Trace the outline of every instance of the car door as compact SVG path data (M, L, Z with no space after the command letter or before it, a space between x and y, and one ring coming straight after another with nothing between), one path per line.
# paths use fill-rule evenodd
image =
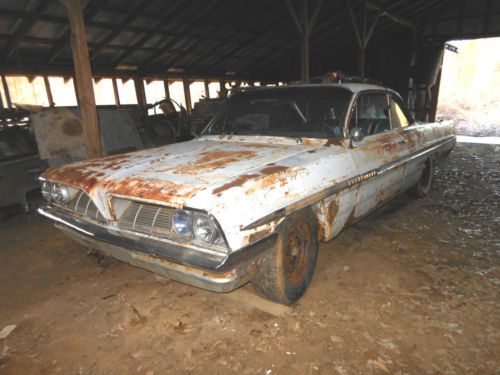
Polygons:
M425 141L421 134L423 129L420 127L412 125L412 119L407 108L401 99L393 93L389 97L389 113L392 125L394 128L399 129L399 132L406 142L407 150L407 155L410 156L418 152L424 145ZM405 175L401 190L405 190L414 185L418 180L425 166L425 158L408 158L404 165L405 169Z
M400 191L405 174L404 165L397 165L407 154L406 141L399 131L397 126L392 126L390 117L389 100L387 92L365 92L358 96L351 112L349 127L350 132L356 127L361 129L365 137L359 142L353 143L351 152L360 181L357 194L357 203L350 220L362 217L389 199L393 197Z

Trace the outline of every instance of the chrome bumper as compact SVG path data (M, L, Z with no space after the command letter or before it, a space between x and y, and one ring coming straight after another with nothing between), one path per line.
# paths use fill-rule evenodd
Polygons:
M158 239L136 235L125 234L116 229L88 221L49 205L38 209L40 214L56 222L55 226L75 241L87 247L100 251L109 256L168 278L204 289L217 292L229 292L241 286L251 280L256 273L265 252L273 248L276 241L276 233L254 244L229 254L204 253L194 249Z

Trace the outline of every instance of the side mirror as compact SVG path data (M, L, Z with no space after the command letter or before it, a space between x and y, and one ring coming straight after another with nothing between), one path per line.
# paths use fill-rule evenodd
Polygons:
M352 129L350 133L350 141L349 146L350 148L354 148L353 142L361 142L364 138L363 130L359 127L356 127Z

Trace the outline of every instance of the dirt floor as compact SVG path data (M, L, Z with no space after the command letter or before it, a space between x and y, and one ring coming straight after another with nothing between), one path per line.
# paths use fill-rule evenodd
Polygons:
M499 296L500 286L499 207L500 189L499 146L469 145L460 144L446 164L436 171L433 191L428 198L420 201L401 196L374 214L344 232L332 242L321 245L317 271L311 287L297 305L283 310L255 300L247 287L228 295L215 294L157 277L150 273L115 261L99 262L82 247L68 240L47 221L37 216L14 215L0 221L0 329L9 324L18 325L7 338L0 341L0 374L228 374L500 374L500 335Z

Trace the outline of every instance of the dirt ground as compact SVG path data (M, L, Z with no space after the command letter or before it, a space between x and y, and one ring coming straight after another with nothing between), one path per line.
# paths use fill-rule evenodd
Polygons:
M82 247L67 239L42 218L17 214L0 221L0 329L10 323L18 326L7 338L0 341L0 374L229 374L500 374L500 329L499 302L500 280L499 213L500 189L499 146L460 144L446 164L436 171L432 193L425 200L413 200L403 195L321 247L317 271L311 287L298 304L277 316L248 297L248 287L229 295L215 294L157 277L150 273L115 261L100 263Z

